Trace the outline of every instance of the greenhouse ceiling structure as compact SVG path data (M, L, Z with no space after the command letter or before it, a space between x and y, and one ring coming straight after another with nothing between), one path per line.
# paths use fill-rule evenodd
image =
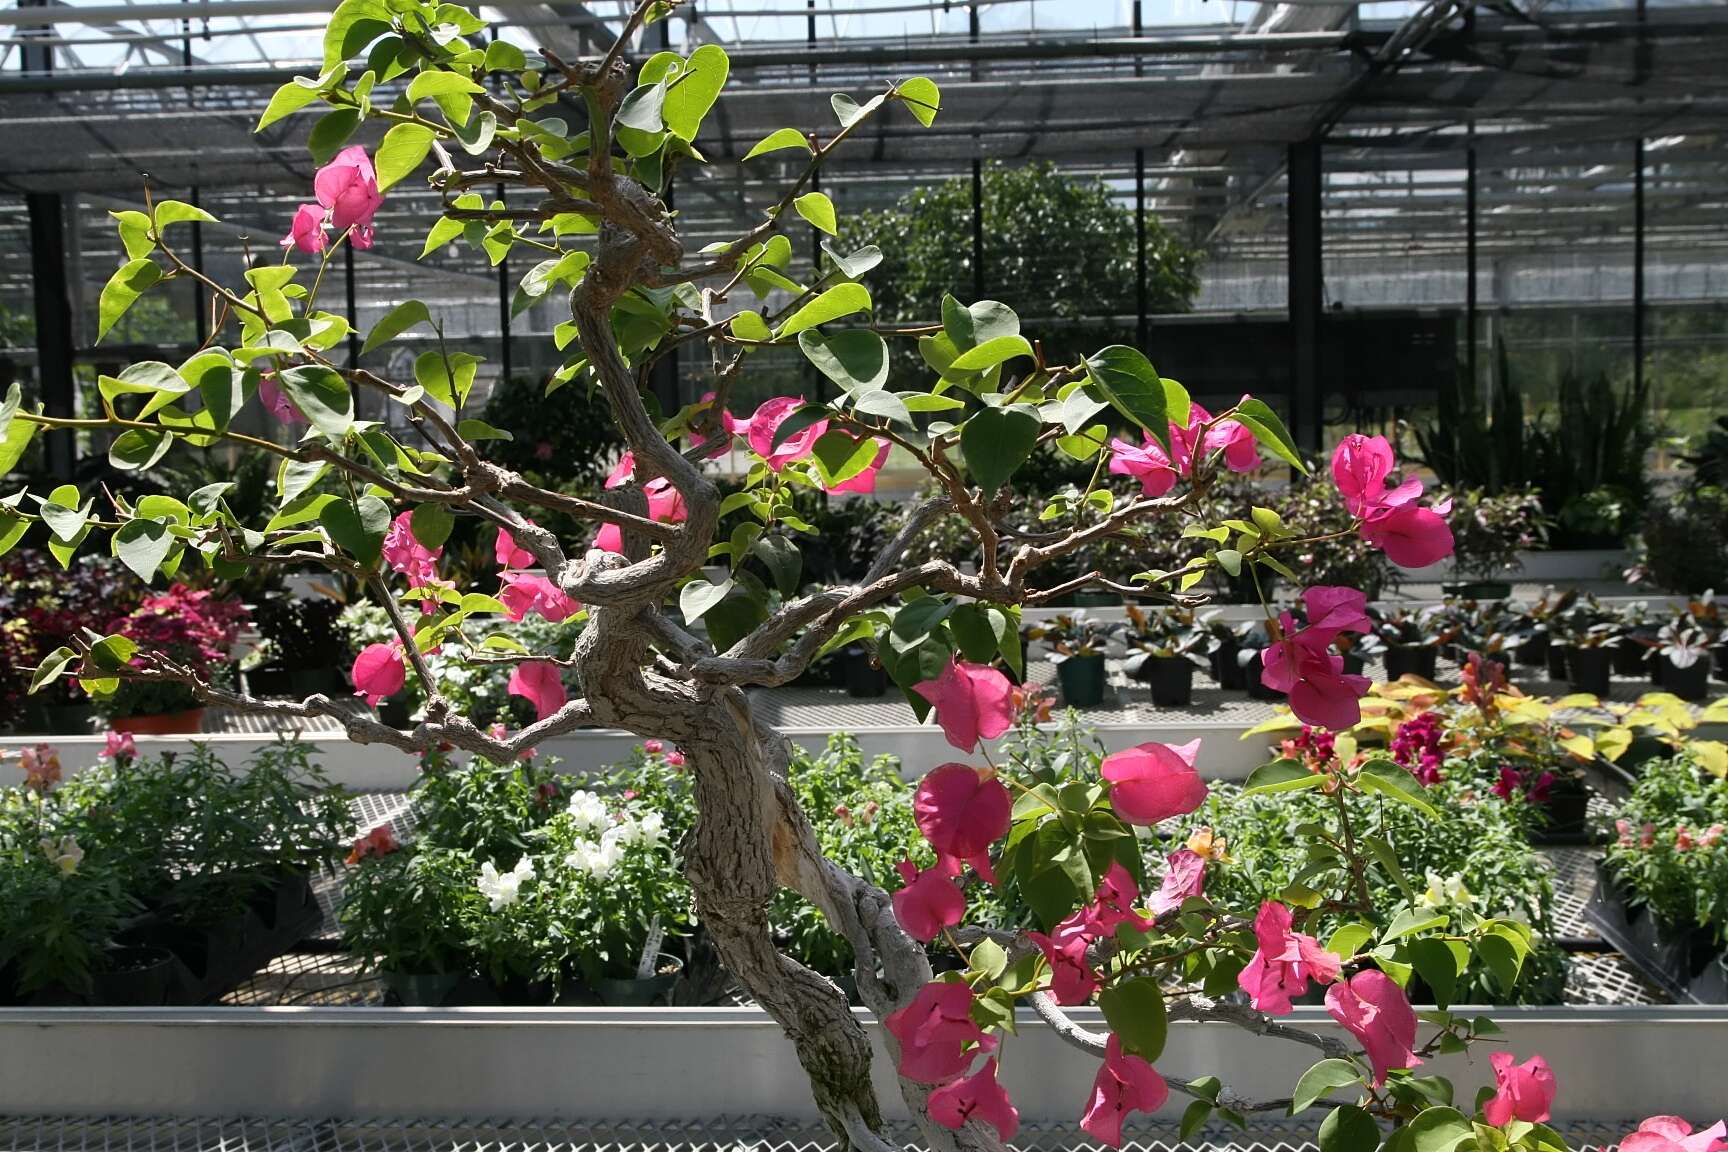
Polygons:
M842 212L887 205L921 184L980 179L986 165L1047 161L1074 175L1102 178L1120 202L1205 252L1193 316L1148 316L1144 288L1114 318L1156 355L1162 341L1200 394L1254 389L1284 396L1300 438L1317 444L1327 407L1417 402L1429 385L1394 369L1378 382L1326 355L1329 340L1423 346L1430 375L1454 347L1473 380L1492 377L1495 342L1510 338L1572 354L1585 341L1639 381L1668 350L1728 347L1728 325L1715 303L1728 298L1728 4L1435 0L1363 4L1132 0L694 0L625 49L630 58L714 41L732 54L729 92L697 143L709 164L680 170L673 198L693 247L747 228L777 196L784 162L740 158L774 128L831 124L830 93L863 94L914 73L941 84L942 114L929 131L900 116L873 124L822 178ZM11 258L0 272L0 304L37 322L14 359L53 396L76 363L98 362L90 306L120 253L105 212L140 203L145 189L200 201L225 223L201 229L197 258L217 267L271 251L310 182L306 115L252 131L272 90L291 76L313 72L331 0L22 1L0 12L0 194L15 199L0 241ZM418 259L430 193L401 187L378 217L378 244L344 269L361 323L411 295L442 306L464 336L497 349L505 372L541 362L521 337L548 334L555 317L511 313L506 275L466 250ZM495 36L569 56L610 46L623 20L616 0L507 0L482 7ZM970 294L1012 300L1017 286L981 260L989 219L974 219ZM178 341L194 346L208 321L191 301ZM1378 316L1373 333L1348 323ZM1664 329L1656 313L1688 318Z

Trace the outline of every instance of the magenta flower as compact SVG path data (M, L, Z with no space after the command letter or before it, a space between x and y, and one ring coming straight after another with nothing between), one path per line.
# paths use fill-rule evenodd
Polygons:
M591 547L598 550L619 554L624 553L621 529L616 523L607 522L601 525L591 543Z
M1109 793L1112 806L1118 817L1129 824L1153 826L1166 818L1194 811L1207 797L1207 786L1193 767L1199 744L1197 739L1180 747L1150 742L1105 757L1100 768L1102 777L1110 784Z
M1352 434L1339 443L1332 460L1332 474L1351 514L1362 519L1361 536L1367 543L1384 551L1390 560L1402 567L1419 568L1436 562L1453 552L1453 536L1444 518L1450 510L1450 500L1425 510L1414 503L1424 490L1420 480L1412 478L1390 490L1384 485L1395 465L1392 449L1384 437Z
M528 568L534 566L536 562L532 553L518 546L507 529L499 527L495 541L495 562L503 569Z
M1057 1004L1067 1006L1086 1004L1099 987L1100 979L1087 960L1088 950L1096 938L1090 931L1087 924L1077 917L1070 917L1057 927L1051 935L1029 930L1026 934L1042 951L1052 970L1050 993Z
M1119 860L1111 863L1092 901L1077 914L1095 936L1102 937L1112 935L1120 924L1127 923L1141 931L1149 931L1154 927L1154 923L1133 910L1139 899L1139 889L1133 877Z
M1005 785L991 772L952 762L932 770L920 781L914 796L914 816L919 829L939 855L969 862L980 875L993 882L988 855L989 846L1008 833L1011 821L1012 800Z
M1649 1117L1640 1123L1637 1130L1625 1138L1620 1145L1621 1152L1728 1152L1728 1125L1721 1121L1702 1131L1695 1131L1690 1123L1680 1117L1670 1116Z
M666 478L658 478L643 486L647 499L649 518L664 523L674 523L687 520L688 512L682 494Z
M1113 1033L1108 1038L1105 1060L1095 1079L1090 1099L1080 1122L1081 1128L1101 1142L1111 1147L1121 1147L1123 1121L1130 1112L1153 1113L1164 1105L1168 1097L1168 1086L1150 1063L1140 1056L1122 1051L1120 1036Z
M1108 469L1111 474L1132 476L1140 481L1144 496L1154 498L1163 496L1174 487L1177 477L1169 456L1150 434L1146 432L1143 445L1138 447L1114 437L1109 444L1111 454Z
M372 219L383 201L372 162L364 146L354 145L341 150L329 164L318 170L314 178L314 189L318 203L328 210L330 226L339 234L352 228L351 241L356 249L371 248L373 237Z
M1262 903L1254 925L1258 949L1238 977L1239 986L1250 995L1252 1007L1275 1016L1292 1012L1292 997L1304 994L1311 979L1325 984L1337 980L1341 971L1341 958L1325 950L1314 937L1292 931L1293 916L1289 908L1278 902Z
M848 493L869 494L874 493L878 474L884 466L892 449L889 441L876 437L877 453L872 462L856 475L826 489L830 493Z
M1359 701L1371 684L1365 676L1343 673L1343 658L1329 651L1336 632L1311 628L1297 631L1289 612L1280 617L1285 637L1262 650L1261 682L1270 689L1287 694L1292 712L1306 724L1337 730L1353 727L1361 718Z
M1207 452L1223 450L1226 465L1232 472L1244 473L1256 470L1260 464L1257 441L1251 430L1237 420L1223 420L1205 435L1203 446ZM1212 416L1196 403L1191 409L1191 425L1210 421Z
M816 442L827 430L827 420L820 420L796 432L777 447L772 446L774 435L780 425L804 403L803 397L775 397L763 403L749 419L746 434L751 449L760 456L772 471L778 472L787 464L809 456Z
M614 489L622 486L627 483L633 478L635 465L634 456L631 450L626 449L607 476L602 484L605 489Z
M442 553L442 548L427 549L414 535L411 526L412 512L404 511L395 518L386 534L382 548L383 558L393 571L406 576L411 587L419 587L436 579L438 561Z
M1364 523L1361 530L1362 538L1369 544L1382 550L1393 563L1405 568L1423 568L1452 554L1454 547L1453 534L1443 515L1450 503L1430 509L1407 503L1387 506L1375 510Z
M1342 632L1369 633L1373 625L1366 614L1367 597L1363 591L1343 586L1312 586L1303 590L1302 597L1309 630L1334 636Z
M942 856L933 868L921 871L909 860L903 859L895 866L905 885L892 894L892 903L897 920L910 935L926 944L941 934L944 929L960 923L965 913L965 898L953 881L959 871L959 861Z
M260 375L258 387L258 398L263 407L282 423L292 425L309 423L280 385L274 372L264 372Z
M1509 1052L1499 1051L1490 1054L1490 1063L1496 1078L1497 1092L1483 1107L1484 1120L1491 1125L1502 1126L1515 1119L1533 1122L1548 1121L1557 1086L1552 1072L1544 1058L1538 1054L1521 1064L1515 1063L1515 1057Z
M940 1084L963 1074L977 1055L994 1051L997 1039L985 1035L972 1016L973 993L964 983L931 980L921 988L909 1004L886 1017L884 1026L900 1045L899 1074L921 1083Z
M968 663L954 657L936 680L916 684L913 690L931 704L948 743L963 751L970 751L982 740L995 739L1009 728L1013 721L1012 685L1001 672L990 666Z
M535 706L537 720L542 720L566 703L567 697L558 666L548 661L527 661L515 666L507 686L508 694L523 697Z
M106 734L102 756L116 763L137 758L137 748L133 734L129 732L117 732L111 730Z
M1166 857L1167 868L1158 891L1149 898L1148 907L1154 916L1162 916L1179 908L1186 899L1203 895L1207 859L1190 849L1182 848Z
M1373 1068L1375 1088L1384 1085L1389 1070L1412 1068L1424 1062L1414 1052L1418 1021L1402 988L1379 970L1367 969L1329 988L1325 999L1328 1012L1363 1045Z
M398 645L376 643L367 646L357 655L351 670L351 679L356 689L355 695L364 697L368 706L375 706L384 698L401 690L405 682L406 669L401 649Z
M513 621L521 621L531 612L537 613L550 622L557 623L569 618L582 608L580 603L571 598L544 576L513 570L507 570L499 574L504 587L500 591L498 599L505 606L507 618Z
M303 253L314 254L323 252L327 244L324 226L326 212L319 204L301 204L292 218L289 233L278 243L285 248L293 248Z
M994 1127L1004 1141L1011 1140L1018 1130L1019 1115L1006 1092L997 1081L998 1062L992 1057L973 1075L942 1085L930 1094L927 1103L929 1119L947 1128L959 1129L971 1118Z
M1389 443L1383 436L1368 437L1357 432L1344 437L1335 450L1330 464L1334 481L1344 499L1346 508L1354 517L1366 517L1370 510L1384 502L1386 495L1385 481L1395 467L1395 458Z

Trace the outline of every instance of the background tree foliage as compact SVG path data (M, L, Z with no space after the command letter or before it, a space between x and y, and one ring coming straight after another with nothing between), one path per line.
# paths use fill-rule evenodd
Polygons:
M1027 320L1038 319L1050 352L1059 355L1097 346L1101 337L1121 339L1123 326L1108 319L1134 316L1136 287L1134 214L1116 201L1100 179L1069 177L1048 162L1012 167L993 162L983 169L983 254L987 294L1006 303ZM939 317L942 294L972 284L972 187L968 175L909 192L893 208L855 213L843 232L842 251L892 236L873 280L875 311L884 320L929 321ZM1148 311L1158 313L1187 312L1199 285L1199 253L1147 215Z

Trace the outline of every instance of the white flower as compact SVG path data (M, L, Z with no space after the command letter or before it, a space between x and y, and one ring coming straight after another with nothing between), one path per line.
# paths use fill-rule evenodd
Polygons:
M577 829L584 832L599 832L610 826L610 817L603 801L597 794L584 790L578 790L571 795L568 810Z
M603 878L615 868L622 854L622 849L616 836L611 835L617 829L609 829L607 835L598 843L591 841L579 841L572 852L565 859L566 865L593 878Z
M48 857L66 874L75 873L86 853L78 844L74 836L69 835L56 842L47 838L40 841L40 847Z
M652 812L638 819L626 817L616 828L617 838L622 844L630 845L639 844L650 847L659 843L664 835L664 818L660 813Z
M1428 888L1417 900L1417 905L1428 908L1455 907L1466 907L1475 902L1475 896L1467 889L1461 872L1443 878L1431 870L1426 873Z
M519 898L522 884L536 875L532 859L524 855L511 872L500 874L492 862L488 861L483 864L477 882L479 889L488 900L491 911L496 912L516 902Z

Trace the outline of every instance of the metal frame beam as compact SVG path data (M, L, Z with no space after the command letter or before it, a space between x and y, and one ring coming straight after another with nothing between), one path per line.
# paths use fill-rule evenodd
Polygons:
M1293 360L1289 412L1291 433L1299 449L1316 454L1321 450L1322 430L1321 356L1324 292L1322 257L1322 146L1318 136L1289 147L1287 163L1287 295Z

